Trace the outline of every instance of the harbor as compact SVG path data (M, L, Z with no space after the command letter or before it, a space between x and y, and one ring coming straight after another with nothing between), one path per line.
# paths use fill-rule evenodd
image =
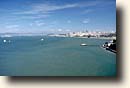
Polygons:
M86 38L88 39L82 38L77 38L61 37L33 36L21 37L23 36L19 37L10 37L5 39L7 40L11 40L11 43L5 43L3 42L3 38L0 38L0 75L7 75L11 76L14 75L21 76L19 75L25 76L23 75L40 76L115 76L116 74L116 54L108 52L108 51L101 48L100 46L106 42L107 42L111 41L107 39L96 39ZM87 44L87 46L80 46L80 44L84 44L83 43Z

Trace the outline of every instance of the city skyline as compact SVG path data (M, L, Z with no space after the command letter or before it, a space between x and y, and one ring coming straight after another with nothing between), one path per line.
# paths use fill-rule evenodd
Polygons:
M116 31L116 0L108 0L110 1L103 0L79 0L53 0L27 0L29 1L23 0L12 0L14 1L8 0L1 0L0 3L0 21L1 19L0 26L0 33L7 33L5 32L14 33L38 33L42 32L47 33L64 33L76 31L82 31L86 30L91 31L108 31L108 32L112 31Z

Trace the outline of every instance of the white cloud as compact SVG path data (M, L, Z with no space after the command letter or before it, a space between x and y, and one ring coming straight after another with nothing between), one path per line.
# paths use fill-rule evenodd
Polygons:
M35 26L41 26L45 25L45 23L39 20L40 21L36 20L38 21L33 21L35 22L28 24L31 26L37 25Z
M68 29L64 31L71 32L69 31L72 31Z
M76 4L69 4L58 6L60 5L56 5L44 4L41 4L33 6L34 10L33 8L33 11L38 12L43 12L44 13L52 11L64 9L76 7L78 5Z
M15 28L18 28L20 26L18 25L6 25L8 26L4 26L9 29Z
M88 9L84 11L83 14L87 14L93 12L95 10L89 9Z
M41 13L48 14L53 12L57 10L60 10L72 8L79 8L86 7L95 6L100 2L98 1L99 2L95 1L97 2L93 1L91 2L78 3L68 4L62 5L48 4L49 3L45 4L46 3L42 4L43 3L38 4L34 4L30 6L31 8L32 9L18 12L14 13L16 14L37 14Z
M95 6L102 3L100 2L102 1L92 1L90 2L83 2L78 5L81 7L90 7Z
M16 14L35 14L44 13L45 14L52 13L52 11L60 10L63 9L72 8L77 6L77 4L70 4L58 6L58 5L44 4L35 4L37 5L32 5L30 10L19 12L13 13Z
M42 26L46 23L39 21L35 21L35 24L38 26Z
M43 14L41 15L36 15L28 16L30 15L25 16L21 16L21 19L38 19L45 18L51 16L48 14Z
M46 23L37 23L37 26L42 26Z
M63 31L61 30L63 29L58 29L59 32Z
M25 7L24 6L24 10L15 11L14 13L14 10L12 14L15 15L13 14L18 15L20 15L20 17L18 18L23 19L30 19L28 20L33 19L39 19L46 18L51 16L51 13L53 13L58 10L58 11L60 10L74 8L79 8L90 7L98 5L100 2L101 1L91 1L87 2L75 3L66 4L58 5L59 4L46 3L42 3L32 4ZM88 11L86 11L86 13L90 12L90 10ZM71 21L66 22L69 23L71 23Z
M89 19L85 19L85 21L84 19L82 23L86 24L89 23L90 20Z

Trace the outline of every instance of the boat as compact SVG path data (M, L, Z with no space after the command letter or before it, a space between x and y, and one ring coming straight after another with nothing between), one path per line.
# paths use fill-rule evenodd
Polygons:
M42 41L44 41L43 37L41 40Z
M87 46L87 44L83 43L81 44L79 45L81 46Z

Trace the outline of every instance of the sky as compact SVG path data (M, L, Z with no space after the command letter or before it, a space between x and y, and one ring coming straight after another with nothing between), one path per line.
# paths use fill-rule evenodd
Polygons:
M85 30L92 31L98 31L107 32L116 31L116 0L0 0L0 33L64 33L82 31L87 31Z

